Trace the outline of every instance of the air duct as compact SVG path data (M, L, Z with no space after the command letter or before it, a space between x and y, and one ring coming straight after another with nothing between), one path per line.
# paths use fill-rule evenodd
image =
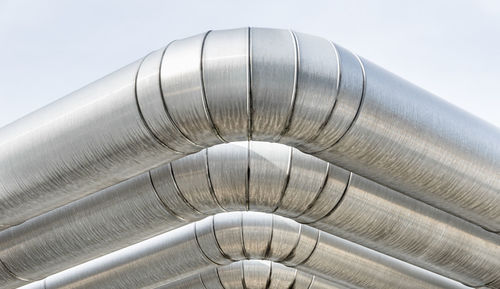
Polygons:
M165 49L156 52L0 130L0 225L4 227L16 224L146 171L159 165L222 142L251 139L278 142L291 145L441 209L496 232L500 231L500 133L497 128L468 114L338 46L318 37L282 30L254 28L216 31L173 42Z
M340 284L355 288L412 288L468 288L458 283L376 252L305 225L277 216L260 213L245 213L238 212L213 216L159 236L49 277L43 281L44 289L67 288L156 288L177 279L183 278L214 266L221 266L245 259L260 259L274 261Z
M256 260L246 260L234 262L228 265L213 268L194 274L182 279L168 283L156 289L224 289L228 288L241 289L247 288L258 289L287 289L291 288L298 289L347 289L348 287L342 286L296 269L285 266L279 263Z
M255 142L241 142L218 145L160 167L16 226L0 232L0 258L15 276L34 281L94 258L206 216L226 211L247 210L270 212L291 218L394 257L472 286L481 286L500 281L500 237L477 226L355 174L286 146L278 144Z

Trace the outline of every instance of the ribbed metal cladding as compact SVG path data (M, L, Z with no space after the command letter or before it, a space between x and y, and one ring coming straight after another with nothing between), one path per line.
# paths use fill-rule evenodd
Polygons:
M500 136L499 129L468 114L340 47L320 38L300 33L273 29L246 28L224 31L215 31L173 42L165 49L154 53L0 130L0 226L11 226L124 180L164 163L213 145L248 138L289 144L415 198L496 232L500 231Z
M234 262L228 265L212 268L169 283L159 287L156 289L224 289L228 288L241 289L247 288L262 289L287 289L291 288L302 289L345 289L350 288L301 271L275 262L256 260L244 260Z
M52 276L27 288L35 288L45 285L44 289L66 288L155 288L186 277L214 266L222 266L246 259L262 259L276 262L351 288L468 288L443 277L389 257L305 225L300 224L285 218L268 214L235 212L216 215L140 243Z
M472 286L481 286L500 282L500 237L468 222L360 176L285 145L259 142L240 142L215 146L157 168L80 200L0 232L0 258L17 276L30 280L37 280L91 259L207 216L224 211L247 210L270 212L291 218L383 253ZM18 284L12 280L1 283L3 287ZM239 259L246 256L242 253L238 253Z

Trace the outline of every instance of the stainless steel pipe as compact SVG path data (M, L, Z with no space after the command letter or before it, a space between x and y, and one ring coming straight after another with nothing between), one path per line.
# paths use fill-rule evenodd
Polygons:
M289 144L458 216L478 224L492 231L500 231L500 133L498 129L462 111L340 47L318 37L282 30L254 28L216 31L173 42L164 50L158 51L4 128L0 132L0 226L10 226L131 177L161 164L225 141L243 140L248 138Z
M228 289L226 288L243 289L247 288L258 289L287 289L291 288L298 289L348 289L349 287L343 286L324 279L275 262L256 260L243 260L226 265L209 269L169 283L159 287L156 289Z
M500 237L481 228L367 179L286 146L278 144L255 142L242 142L215 146L168 164L13 227L0 233L0 258L14 274L24 279L36 280L70 267L206 216L225 211L244 210L271 212L294 219L397 258L472 286L480 286L500 281Z
M210 217L111 254L49 277L43 281L45 289L66 288L155 288L177 279L183 278L212 266L226 265L238 260L251 259L259 259L275 261L341 284L357 288L428 288L468 288L453 281L347 241L282 217L260 213L248 213L235 212Z

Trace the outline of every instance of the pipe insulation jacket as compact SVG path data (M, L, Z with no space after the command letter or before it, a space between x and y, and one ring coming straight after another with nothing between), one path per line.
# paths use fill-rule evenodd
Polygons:
M0 232L0 259L16 277L34 281L102 255L207 216L226 211L252 210L277 214L314 227L471 286L500 286L500 237L473 224L329 163L281 144L258 142L240 142L214 146L157 168L18 225ZM0 283L4 286L17 283L12 281Z
M228 288L241 289L249 288L256 289L287 289L291 288L298 289L348 289L349 287L343 286L324 279L275 262L256 260L244 260L231 263L231 264L213 268L197 273L191 275L185 278L171 282L157 288L158 289L224 289Z
M150 239L143 242L51 276L42 281L45 289L80 288L156 288L214 266L222 266L246 259L275 261L313 275L353 288L397 288L404 289L424 288L428 289L447 288L463 289L468 288L458 283L358 245L318 230L306 225L302 225L288 219L270 214L233 212L213 216Z
M257 28L245 28L211 32L172 42L168 46L61 99L5 127L0 130L0 226L11 226L134 176L160 165L219 143L250 139L284 143L328 161L495 232L500 232L500 130L461 110L340 47L321 38L291 31Z

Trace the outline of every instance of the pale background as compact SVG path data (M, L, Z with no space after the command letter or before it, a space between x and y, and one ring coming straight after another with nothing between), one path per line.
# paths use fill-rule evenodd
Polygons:
M292 29L325 37L343 46L492 123L500 128L500 0L429 0L407 1L396 0L340 1L172 1L146 0L140 1L112 0L73 1L41 0L0 0L0 127L85 85L137 59L177 38L182 38L211 29L217 29L256 26Z

